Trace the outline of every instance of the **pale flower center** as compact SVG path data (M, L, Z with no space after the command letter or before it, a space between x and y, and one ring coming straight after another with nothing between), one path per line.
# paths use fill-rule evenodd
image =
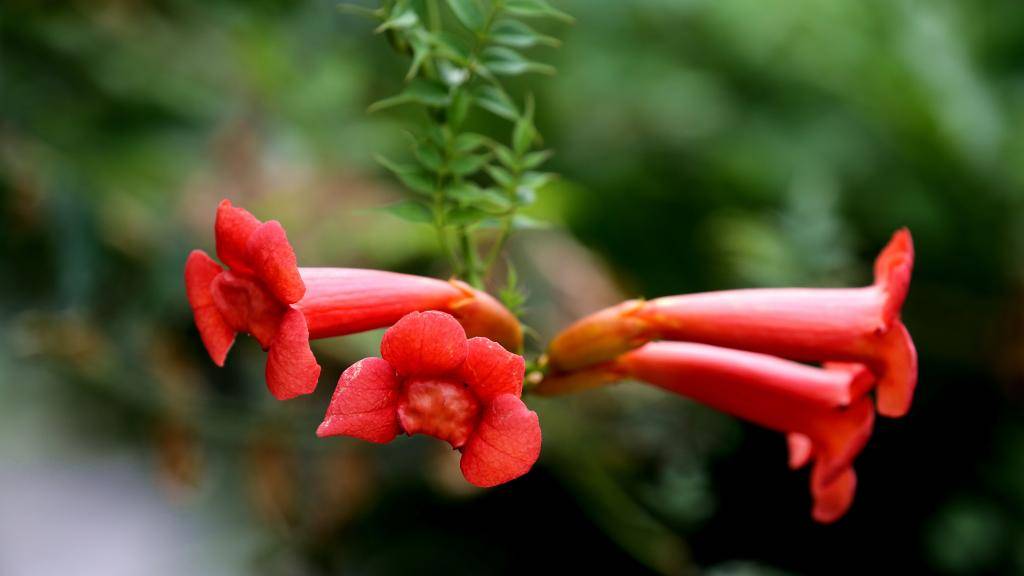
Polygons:
M480 405L474 394L461 383L447 380L409 378L403 387L398 406L398 413L401 425L407 434L423 433L447 441L455 448L463 446L476 426Z

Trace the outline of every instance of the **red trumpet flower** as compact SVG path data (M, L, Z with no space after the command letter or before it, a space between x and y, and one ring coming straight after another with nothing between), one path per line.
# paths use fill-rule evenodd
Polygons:
M237 332L250 332L269 353L266 369L267 386L276 398L284 400L315 390L320 369L310 349L307 322L302 313L293 305L305 295L306 288L299 273L296 257L283 229L277 221L262 223L248 212L225 200L219 205L215 226L218 258L229 268L224 269L201 250L192 251L187 261L185 272L186 291L202 339L211 357L218 366L222 366Z
M876 375L878 413L895 418L908 412L917 380L917 359L914 345L899 316L909 286L913 262L913 247L909 230L899 230L875 262L875 282L869 287L844 289L749 289L674 296L647 301L631 301L594 314L575 323L554 339L549 349L549 361L555 372L568 372L609 359L653 340L689 341L764 353L807 362L842 361L866 364Z
M522 344L522 330L516 317L492 297L463 283L374 270L334 268L298 268L295 255L281 226L276 220L262 223L251 214L224 199L218 208L215 226L217 253L228 271L200 250L193 251L187 260L185 276L187 293L202 340L214 362L221 367L238 331L251 333L268 352L267 383L272 393L281 400L314 391L320 370L307 344L310 339L340 336L390 326L412 311L441 310L454 314L469 334L493 339L516 351Z
M629 378L640 380L693 399L714 408L771 429L787 433L790 444L790 465L796 468L813 458L810 487L814 501L813 518L824 523L835 521L848 511L857 483L851 462L863 448L872 430L874 415L870 400L865 395L873 383L873 376L864 366L853 364L828 364L824 370L766 355L691 343L663 342L648 344L600 365L545 379L534 391L543 394L559 394Z
M475 486L488 487L506 482L525 474L539 457L541 434L538 417L520 401L525 365L523 358L482 337L467 339L465 330L452 316L441 312L410 313L385 332L381 346L382 358L366 358L348 368L341 376L324 420L317 430L318 436L344 435L378 443L389 443L400 431L410 435L422 433L444 440L462 452L461 467L464 477Z

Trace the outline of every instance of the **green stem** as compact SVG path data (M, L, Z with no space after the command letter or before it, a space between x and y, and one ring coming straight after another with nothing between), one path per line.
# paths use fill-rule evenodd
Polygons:
M463 254L466 260L465 271L465 280L474 287L480 289L484 289L480 275L476 249L473 244L473 240L468 230L465 226L461 226L458 230L459 237L462 248Z

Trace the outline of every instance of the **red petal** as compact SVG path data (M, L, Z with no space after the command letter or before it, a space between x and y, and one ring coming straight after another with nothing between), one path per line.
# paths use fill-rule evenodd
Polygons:
M381 346L382 355L395 369L401 376L412 375L423 376L442 375L454 371L465 360L467 352L467 342L465 332L461 325L449 314L433 311L409 313L385 332Z
M257 339L265 350L270 347L279 330L281 319L288 308L282 304L260 284L247 276L228 270L217 276L210 287L214 303L227 324L238 332L247 332Z
M813 454L813 447L811 439L806 435L799 433L789 433L786 435L789 457L789 467L795 470L803 467L809 462Z
M904 228L897 231L887 245L876 259L874 267L875 285L882 289L886 294L885 304L883 310L883 319L887 327L898 317L910 286L914 257L914 250L912 238L908 229Z
M287 400L297 396L311 393L315 390L321 369L311 351L305 319L300 312L294 309L289 309L282 318L276 335L269 348L266 370L267 385L273 395L280 400Z
M823 485L816 486L813 480L811 490L814 502L812 515L815 520L821 523L831 523L842 517L849 509L852 504L857 484L856 473L851 469L846 469L842 474L832 481Z
M897 321L892 328L883 338L883 342L880 346L882 357L879 363L882 374L878 381L876 396L878 412L885 416L894 418L903 416L910 410L917 381L917 354L912 339L901 321Z
M486 338L476 337L468 340L468 350L466 359L460 368L459 379L467 384L481 401L488 402L502 394L511 394L517 397L521 397L525 367L525 362L522 356L509 352L499 344Z
M388 443L399 433L397 407L399 396L399 383L394 370L388 362L379 358L366 358L349 367L340 378L324 420L318 428L317 435L321 437L340 435L353 437L377 443Z
M535 412L530 411L520 399L510 394L504 394L496 398L487 408L474 434L464 448L461 463L462 472L467 481L481 487L491 487L510 481L528 472L536 461L540 453L542 437L538 418Z
M247 244L250 236L260 225L260 221L245 209L233 206L228 199L222 200L218 208L215 223L216 250L219 259L230 268L241 271L249 271Z
M195 322L205 347L216 365L223 366L226 356L234 341L236 332L228 324L215 306L211 292L211 283L224 270L204 252L200 250L193 250L186 261L185 274L186 293L194 315Z
M268 289L283 303L292 304L299 301L305 293L305 286L299 273L296 256L281 225L276 221L269 221L259 226L250 236L247 245L248 261L257 276Z

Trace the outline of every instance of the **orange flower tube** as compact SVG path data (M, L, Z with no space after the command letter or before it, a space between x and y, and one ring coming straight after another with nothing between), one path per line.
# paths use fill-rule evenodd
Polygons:
M852 462L864 447L872 431L874 411L865 393L871 388L873 377L865 367L854 364L830 364L823 368L816 368L766 355L691 343L661 342L647 344L604 364L544 379L534 391L541 394L561 394L625 379L636 379L687 397L734 416L786 434L790 445L790 465L795 468L810 460L814 462L810 486L814 501L813 518L824 523L835 521L848 511L857 484Z
M689 341L763 353L806 362L844 361L866 364L878 378L876 391L878 412L892 418L904 415L910 407L917 378L917 358L914 345L900 318L900 310L908 291L913 263L913 248L910 233L904 229L897 232L875 262L875 282L869 287L842 289L814 289L796 288L736 290L666 297L648 301L631 301L597 312L573 324L553 340L548 351L551 369L564 373L614 358L619 354L655 340Z

